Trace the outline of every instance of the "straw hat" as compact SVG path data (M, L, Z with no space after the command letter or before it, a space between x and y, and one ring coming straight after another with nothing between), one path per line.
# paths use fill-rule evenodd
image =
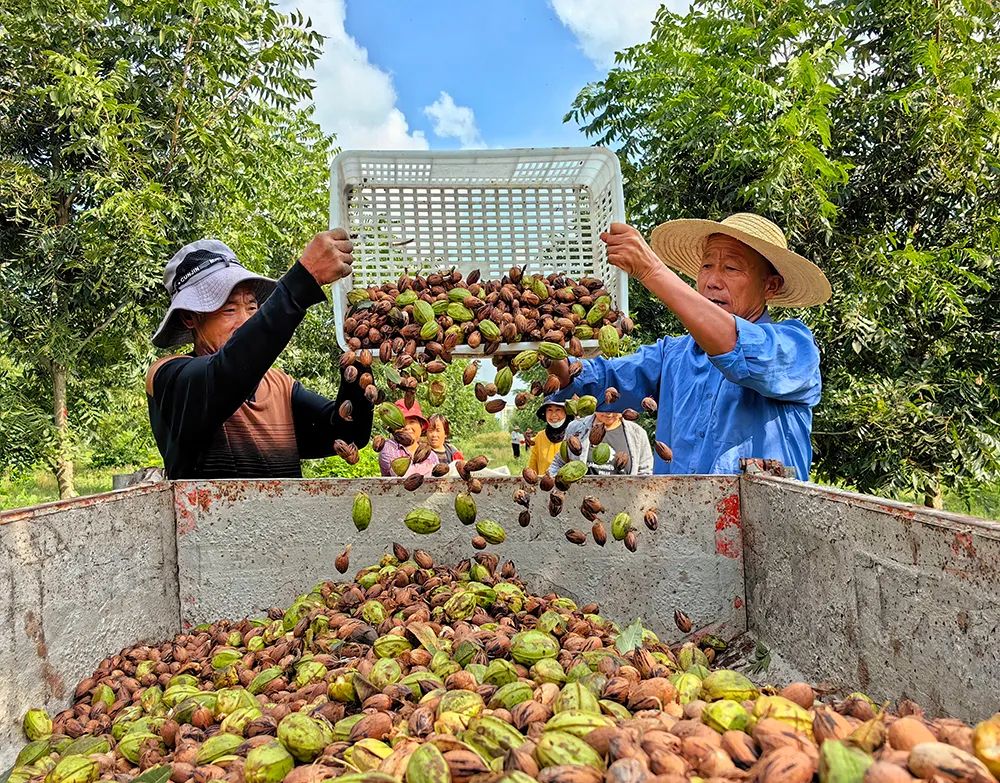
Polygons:
M786 238L779 227L764 217L751 213L736 213L719 222L700 219L684 219L669 221L658 226L652 233L651 248L665 264L696 280L702 264L702 257L705 241L711 234L723 234L734 238L754 249L769 261L784 279L784 285L778 294L768 301L768 305L792 307L807 307L821 304L831 297L830 283L818 266L788 249Z

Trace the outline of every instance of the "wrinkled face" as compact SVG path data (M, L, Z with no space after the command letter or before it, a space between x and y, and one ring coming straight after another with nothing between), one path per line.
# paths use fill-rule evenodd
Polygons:
M620 413L606 412L596 412L595 417L596 421L600 422L608 429L612 429L616 427L621 423L622 417Z
M406 418L405 428L411 433L415 441L419 441L423 433L422 425L419 419L413 418Z
M560 407L549 405L545 411L545 419L548 425L555 427L559 427L565 419L566 415L564 409Z
M443 423L438 420L428 424L426 435L428 444L434 449L439 450L444 446L446 435Z
M211 313L188 313L183 316L183 323L194 332L196 352L202 353L218 351L229 339L235 331L247 321L258 309L257 301L252 285L242 284L235 287L223 307Z
M716 233L707 239L703 253L701 267L697 280L697 288L700 294L732 314L748 320L755 320L763 311L767 301L780 291L783 281L780 275L772 272L769 262L750 247L731 237Z

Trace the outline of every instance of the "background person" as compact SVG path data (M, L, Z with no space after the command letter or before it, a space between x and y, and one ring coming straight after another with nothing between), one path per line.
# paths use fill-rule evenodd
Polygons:
M511 447L512 453L515 459L520 459L521 447L525 440L524 435L520 432L519 428L515 425L512 430L510 435L511 441Z
M547 473L554 457L565 435L566 429L572 418L565 412L565 404L561 402L547 402L542 404L535 415L545 423L544 429L535 436L533 445L528 459L528 467L540 475Z
M464 459L462 452L450 442L450 423L444 415L435 413L429 416L425 439L440 463L447 464Z
M406 456L411 458L411 463L402 477L407 477L416 473L428 476L438 461L436 454L426 443L423 437L427 429L428 421L423 415L419 403L415 402L409 409L401 398L394 403L403 414L405 421L404 427L412 437L412 443L404 447L391 437L387 439L379 455L379 465L382 476L391 477L398 476L392 471L391 462L400 457ZM427 454L421 459L416 459L423 450Z
M582 443L581 455L570 454L570 459L583 461L588 467L588 475L651 475L653 465L653 455L648 435L639 424L624 419L620 413L598 412L590 416L575 421L567 428L566 438L576 435ZM607 444L610 450L610 458L602 463L596 462L593 457L596 446L590 443L589 435L595 421L606 427L603 438L599 443ZM557 451L547 472L553 476L565 462ZM620 466L615 463L618 455L625 455Z

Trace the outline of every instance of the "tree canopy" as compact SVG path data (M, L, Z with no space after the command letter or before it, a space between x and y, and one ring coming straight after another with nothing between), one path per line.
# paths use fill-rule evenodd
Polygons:
M620 53L608 77L581 90L569 115L597 142L618 150L625 173L629 219L647 232L664 220L688 217L721 218L738 211L757 211L784 227L792 247L818 263L831 279L835 295L827 305L799 314L815 331L822 355L824 393L815 420L816 472L820 479L844 482L865 491L894 492L911 489L933 498L942 483L964 491L1000 477L1000 389L994 368L1000 363L998 332L998 146L1000 82L1000 17L991 3L975 0L788 1L701 0L683 17L661 8L650 41ZM642 289L631 298L642 335L649 340L679 328Z
M319 56L321 38L300 14L282 15L268 0L173 0L86 2L7 0L0 6L0 32L5 56L0 61L0 337L20 377L36 384L28 413L51 412L48 436L19 445L52 462L63 495L72 494L72 424L86 413L77 404L95 379L134 385L149 354L150 323L164 303L159 280L166 258L183 243L208 234L230 241L245 264L260 269L286 269L310 233L323 228L324 186L331 144L301 105L311 97L312 84L303 74Z

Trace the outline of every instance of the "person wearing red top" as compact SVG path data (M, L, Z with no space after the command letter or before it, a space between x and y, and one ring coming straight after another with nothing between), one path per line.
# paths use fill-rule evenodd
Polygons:
M450 441L450 424L447 418L441 414L434 414L429 417L426 433L427 442L440 463L448 464L452 462L465 459L463 455Z

